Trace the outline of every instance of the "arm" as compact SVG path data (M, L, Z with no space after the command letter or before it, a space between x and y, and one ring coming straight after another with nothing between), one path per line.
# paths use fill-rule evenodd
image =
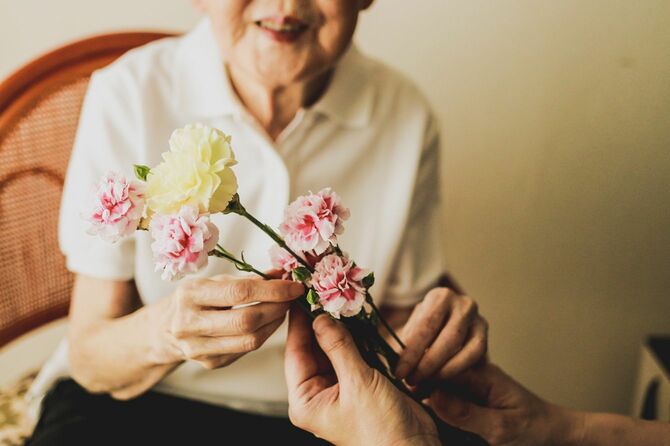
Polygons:
M567 411L567 416L577 420L571 424L575 427L575 441L567 445L594 446L624 445L637 446L670 446L670 424L664 423L647 421L619 415L602 413L584 413Z
M478 434L494 446L670 446L670 424L644 421L618 415L579 412L560 407L547 402L532 393L491 363L471 370L448 382L442 383L441 388L434 392L430 399L430 404L441 419L457 427Z
M142 308L133 282L104 280L78 275L75 281L70 311L70 321L68 330L69 358L73 378L91 392L109 393L118 398L128 398L144 392L155 384L180 363L176 355L156 352L155 345L162 344L157 340L154 328L167 300Z
M175 293L154 304L141 307L133 282L103 280L77 275L71 306L69 337L69 353L72 376L90 392L109 393L115 398L125 399L135 397L152 387L174 368L185 361L195 361L209 369L227 366L248 352L258 349L283 322L289 303L304 292L302 285L284 280L263 280L222 276L182 282Z

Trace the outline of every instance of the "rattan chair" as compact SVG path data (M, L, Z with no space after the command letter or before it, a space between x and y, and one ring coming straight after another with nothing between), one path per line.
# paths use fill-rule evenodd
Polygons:
M169 34L140 32L103 35L86 39L55 50L30 63L0 84L0 274L2 278L0 289L0 347L19 336L41 325L67 315L73 276L66 271L57 243L57 220L64 175L77 126L80 109L90 76L93 71L108 64L128 50Z

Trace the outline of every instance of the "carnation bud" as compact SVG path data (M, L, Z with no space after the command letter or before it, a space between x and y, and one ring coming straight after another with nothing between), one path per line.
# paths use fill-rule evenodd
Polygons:
M307 301L312 305L317 305L319 301L319 297L317 293L312 289L310 289L306 297Z
M134 172L137 179L142 181L146 181L147 177L150 172L151 168L145 165L134 165Z
M375 281L375 277L373 272L371 272L371 273L363 278L362 281L363 286L367 289L371 288L374 285Z
M311 273L306 267L300 266L292 270L292 276L295 281L301 282L305 282L311 278Z

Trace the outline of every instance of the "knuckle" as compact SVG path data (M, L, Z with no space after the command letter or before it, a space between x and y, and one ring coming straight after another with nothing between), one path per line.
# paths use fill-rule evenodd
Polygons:
M438 330L442 328L444 324L444 313L435 311L430 313L425 316L421 324L416 329L418 335L422 338L427 338L432 336Z
M442 348L440 353L442 357L449 358L453 357L457 353L461 350L463 344L459 336L453 336L447 341Z
M171 328L172 335L177 339L184 339L188 334L188 330L185 326L180 319L177 319L173 324Z
M205 369L212 370L217 368L218 366L218 361L215 360L210 358L206 358L208 359L202 359L198 361Z
M454 296L453 291L448 288L444 287L439 287L431 290L427 296L427 298L429 297L431 302L437 305L444 307L450 303Z
M190 281L177 288L175 296L176 303L178 308L184 307L190 302L191 298L190 299L191 294Z
M349 343L345 336L338 336L330 342L328 346L326 348L328 352L331 352L347 348Z
M442 288L432 288L427 294L424 300L430 302L434 301L438 301L443 298L444 290L446 289Z
M205 279L193 279L187 281L180 285L179 290L183 295L190 295L193 291L197 290L203 286Z
M186 338L189 334L189 325L186 321L188 317L185 315L186 311L182 308L177 307L173 318L169 328L172 335L175 339L182 339Z
M473 315L477 313L478 311L478 304L471 297L467 296L462 296L460 299L461 305L463 312L464 313L468 315Z
M253 287L251 281L244 279L234 281L230 285L230 293L236 298L241 300L246 301L250 299L253 293Z
M242 348L244 352L254 351L261 347L263 343L263 339L257 334L249 335L242 338Z
M191 360L196 358L197 356L195 352L195 350L191 344L185 342L181 342L183 343L180 343L179 347L183 354L185 358Z
M482 337L478 337L474 339L474 350L475 354L478 358L484 356L487 352L488 348L488 344L486 339Z
M421 373L429 374L438 368L440 364L440 359L434 356L429 357L425 356L420 363L418 369Z
M406 364L409 366L413 366L420 358L421 353L418 349L409 347L402 352L399 364Z
M246 333L253 332L259 322L260 318L258 313L253 311L243 311L234 319L236 322L236 328L239 332Z

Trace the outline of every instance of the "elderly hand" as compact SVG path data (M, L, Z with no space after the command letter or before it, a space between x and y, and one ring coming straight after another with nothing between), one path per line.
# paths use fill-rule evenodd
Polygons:
M197 362L210 369L226 366L248 352L258 349L275 331L282 323L292 301L304 294L304 288L301 284L284 280L266 280L217 276L210 279L197 279L181 284L174 295L165 303L164 311L159 313L153 355L158 363L167 363L190 360Z
M430 396L430 405L438 416L446 422L461 429L476 433L493 446L532 446L562 444L573 444L572 435L579 431L579 420L563 409L545 402L516 382L495 365L487 364L481 367L472 369L445 383L440 383L440 388Z
M410 385L416 385L427 379L435 379L440 380L452 377L466 370L479 362L486 356L487 348L488 324L478 313L477 304L469 297L459 295L447 288L435 288L428 293L423 301L416 306L400 335L406 346L402 352L396 370L396 376L407 381Z
M418 404L399 391L377 371L369 367L362 359L350 335L342 325L326 315L319 316L313 323L316 341L306 315L298 308L292 307L290 317L285 362L286 376L289 393L289 417L295 425L337 445L439 445L436 428L429 416Z

